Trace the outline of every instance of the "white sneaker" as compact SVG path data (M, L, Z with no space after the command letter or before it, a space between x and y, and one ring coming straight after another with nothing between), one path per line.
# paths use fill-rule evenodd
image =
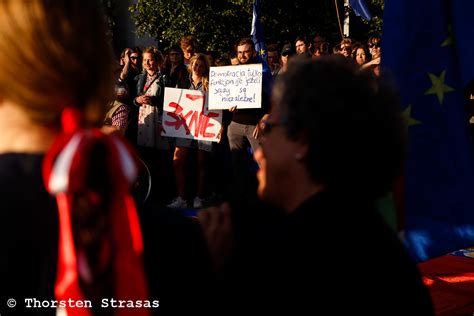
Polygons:
M187 206L187 202L180 196L176 197L171 203L167 205L167 207L172 208L186 208Z
M193 208L198 209L198 208L202 208L203 206L203 202L204 200L197 196L196 196L193 201Z

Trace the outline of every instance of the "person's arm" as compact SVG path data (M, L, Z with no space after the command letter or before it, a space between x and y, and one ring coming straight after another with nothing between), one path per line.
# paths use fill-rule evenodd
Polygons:
M145 83L146 77L142 76L144 75L142 74L135 76L136 87L135 91L137 92L137 96L133 99L133 104L137 107L139 107L144 104L148 104L149 103L148 96L144 95L143 92L143 88Z
M124 57L123 59L124 61L124 67L123 67L119 77L119 80L124 81L127 77L129 73L130 63L130 58L129 54L131 53L127 53Z
M377 58L375 58L368 62L362 65L361 68L362 69L370 68L371 66L375 66L380 64L381 58L379 57Z
M155 95L149 97L148 101L150 105L154 106L159 108L160 113L164 112L163 111L164 95L164 91L166 86L169 86L169 81L167 76L163 75L162 75L157 79L158 81L158 88Z
M120 130L118 127L110 125L103 125L101 128L101 130L104 134L111 135L115 133L118 133L122 135L124 134L124 131Z
M257 124L253 132L253 136L256 140L259 137L261 132L264 127L265 122L268 118L269 114L267 112L260 120Z
M122 104L116 109L112 115L111 120L111 125L104 125L101 129L103 133L108 134L118 133L124 136L126 128L128 127L129 111L128 107L124 104Z
M224 131L224 125L221 125L221 127L217 135L218 143L220 143L222 135L222 134Z
M270 108L270 96L265 89L262 89L262 109L265 113L256 125L256 126L253 132L253 137L257 140L260 135L260 133L264 126L264 122L268 119Z
M138 95L133 101L134 104L138 107L144 104L151 104L151 98L150 96L142 95Z

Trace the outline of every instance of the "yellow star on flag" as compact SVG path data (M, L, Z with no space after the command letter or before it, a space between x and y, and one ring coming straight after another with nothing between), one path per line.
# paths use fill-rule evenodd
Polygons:
M263 56L265 54L265 50L263 49L261 49L260 52L260 56Z
M410 105L408 105L402 113L402 117L405 122L405 123L407 126L408 127L416 125L422 124L421 122L415 119L411 116L412 107L411 103Z
M454 89L444 83L445 79L446 71L445 69L440 75L439 77L431 73L427 73L432 83L432 87L428 89L425 93L425 95L432 94L436 94L441 105L443 104L444 96L445 93L454 91Z
M443 47L454 44L454 35L452 31L452 25L448 25L448 37L442 42L441 47Z

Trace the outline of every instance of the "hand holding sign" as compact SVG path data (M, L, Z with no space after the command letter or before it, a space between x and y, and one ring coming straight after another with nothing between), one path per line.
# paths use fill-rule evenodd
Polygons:
M237 112L237 106L232 106L234 107L229 108L229 111L232 113Z

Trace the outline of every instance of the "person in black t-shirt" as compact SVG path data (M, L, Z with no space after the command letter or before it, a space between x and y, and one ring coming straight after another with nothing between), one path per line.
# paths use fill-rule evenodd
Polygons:
M260 122L264 120L269 108L269 92L264 89L269 85L265 82L272 79L264 76L262 80L264 81L262 85L262 103L260 108L244 109L237 109L237 107L232 107L229 111L233 113L232 120L227 131L227 135L232 156L232 164L234 175L234 179L232 189L234 199L246 198L253 190L252 185L254 176L251 169L253 163L249 154L249 148L253 152L259 147L258 139L260 128ZM242 38L237 45L237 56L240 65L258 63L254 43L250 38Z

